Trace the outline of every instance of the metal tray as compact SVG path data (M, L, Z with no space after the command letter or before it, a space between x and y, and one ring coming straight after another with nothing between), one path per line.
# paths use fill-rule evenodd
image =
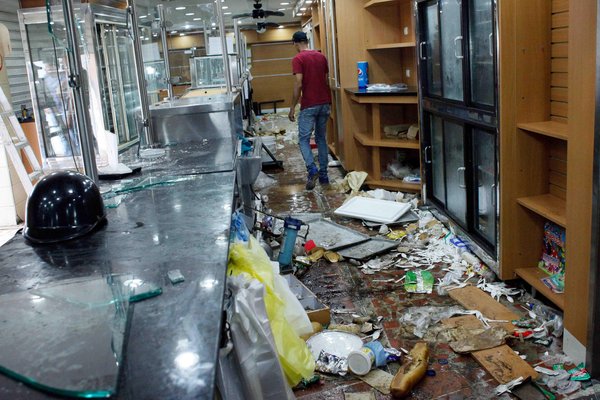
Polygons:
M399 242L389 240L380 238L371 238L369 241L350 247L338 251L339 254L346 258L364 261L376 255L387 252L395 248L399 245Z
M369 237L366 235L324 219L319 219L308 222L309 226L309 233L306 240L313 240L317 246L322 247L326 250L335 250L340 249L368 241Z

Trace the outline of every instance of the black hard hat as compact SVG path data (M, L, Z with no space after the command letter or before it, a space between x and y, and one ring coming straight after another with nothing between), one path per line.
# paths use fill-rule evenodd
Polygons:
M34 243L53 243L77 238L86 234L106 221L104 207L100 191L94 182L88 177L77 172L68 171L52 172L40 180L35 186L27 201L26 212L26 224L23 234L25 238Z

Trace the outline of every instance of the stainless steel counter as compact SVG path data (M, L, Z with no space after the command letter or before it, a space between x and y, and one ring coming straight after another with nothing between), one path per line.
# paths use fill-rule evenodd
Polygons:
M157 103L150 107L153 129L153 139L155 143L166 145L181 143L198 142L205 139L224 138L234 138L243 131L240 93L231 94L219 94L178 99Z
M216 365L221 327L221 321L235 175L232 170L194 176L169 186L157 186L129 194L117 208L108 210L108 225L91 235L66 243L32 247L19 234L0 249L0 295L20 291L70 278L107 275L114 273L133 273L145 280L158 283L163 289L163 295L136 304L133 310L116 399L213 399ZM57 397L30 388L0 373L0 399L45 399ZM143 174L151 176L177 172L177 157L158 164L153 172L149 166ZM171 269L181 269L186 282L173 286L165 275ZM197 355L198 362L193 365L181 365L176 359L184 352ZM202 158L190 151L190 161Z

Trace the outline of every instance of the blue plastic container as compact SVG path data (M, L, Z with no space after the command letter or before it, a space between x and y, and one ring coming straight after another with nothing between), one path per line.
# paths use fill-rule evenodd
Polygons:
M368 76L368 62L365 61L361 61L357 63L358 77L358 88L361 89L366 89L368 85L369 81Z
M283 241L279 255L278 260L281 269L290 266L292 262L293 253L297 236L302 224L302 221L295 219L291 217L286 217L284 221L284 234Z

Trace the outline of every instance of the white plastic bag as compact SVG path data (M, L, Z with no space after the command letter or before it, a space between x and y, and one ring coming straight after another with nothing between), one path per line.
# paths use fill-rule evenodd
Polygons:
M248 275L228 276L228 286L233 293L232 304L228 312L228 316L235 352L239 360L246 393L246 400L291 400L295 398L288 384L280 364L264 302L264 285L255 279L251 279Z
M279 262L272 262L274 277L274 291L283 301L285 305L285 318L299 336L307 335L313 332L312 325L304 308L298 299L291 290L287 282L279 273Z

